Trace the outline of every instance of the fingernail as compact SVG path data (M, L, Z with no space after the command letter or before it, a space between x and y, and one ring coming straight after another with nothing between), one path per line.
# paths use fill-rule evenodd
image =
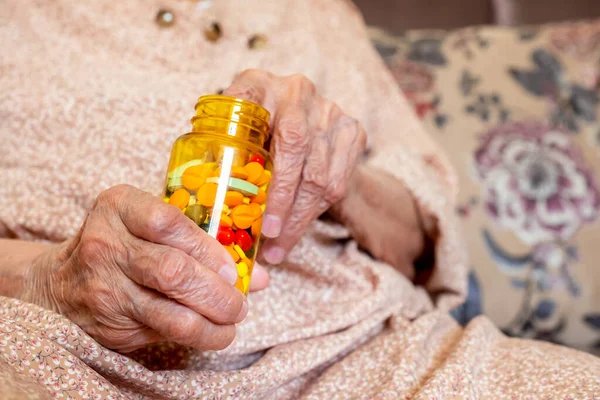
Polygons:
M282 262L284 258L285 254L283 249L280 247L270 247L266 249L265 250L263 254L263 255L267 262L271 264L278 264Z
M237 281L238 277L237 270L236 268L228 264L224 264L219 271L219 275L224 278L225 281L231 285L234 285Z
M237 318L236 319L236 323L238 323L244 320L246 317L248 313L248 309L249 309L247 300L245 300L243 304L242 308Z
M278 237L281 231L281 219L277 216L272 215L268 215L264 217L262 228L262 232L265 236L270 238L274 238Z

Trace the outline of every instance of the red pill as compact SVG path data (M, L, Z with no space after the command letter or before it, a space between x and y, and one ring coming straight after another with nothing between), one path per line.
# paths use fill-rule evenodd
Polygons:
M255 154L251 156L249 160L249 163L254 162L256 162L263 166L264 168L265 162L264 158L260 155L259 154Z
M232 245L235 239L235 234L232 229L224 226L221 226L218 231L217 234L217 239L222 245L227 246Z
M250 235L245 230L239 229L235 234L235 241L237 245L239 245L241 249L245 252L252 248L253 242L253 241Z

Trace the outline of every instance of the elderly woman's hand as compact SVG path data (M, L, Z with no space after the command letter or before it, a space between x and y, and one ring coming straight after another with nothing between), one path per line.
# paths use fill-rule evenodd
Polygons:
M168 340L201 349L222 349L231 343L235 335L235 325L244 319L249 308L244 295L233 286L237 278L237 273L232 259L222 246L197 226L178 209L164 203L161 199L129 186L117 186L100 194L78 235L61 246L38 257L31 265L28 276L31 281L30 289L24 299L58 311L79 325L104 346L126 353L150 343ZM259 270L264 275L256 279L261 286L266 286L266 274Z
M223 94L248 100L262 105L271 112L271 153L274 158L275 171L262 230L267 239L263 247L263 255L268 262L278 264L299 240L311 222L346 195L349 182L366 144L366 135L360 124L348 116L334 103L318 95L314 84L304 76L298 75L282 77L258 70L246 70L238 76Z

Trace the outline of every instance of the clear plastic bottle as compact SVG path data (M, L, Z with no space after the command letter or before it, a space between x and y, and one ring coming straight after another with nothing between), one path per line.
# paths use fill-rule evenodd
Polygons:
M164 201L178 207L191 219L226 248L237 264L238 274L237 288L247 295L260 237L261 227L273 165L271 155L264 149L269 137L269 112L257 104L227 96L213 95L200 98L196 105L196 115L191 119L192 131L179 137L173 146L165 186Z

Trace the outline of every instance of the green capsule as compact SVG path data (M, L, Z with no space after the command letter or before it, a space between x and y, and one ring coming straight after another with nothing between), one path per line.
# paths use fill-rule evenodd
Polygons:
M189 206L188 206L185 212L185 215L189 218L193 220L197 225L202 225L205 220L207 215L207 211L205 207L199 204L194 204Z
M252 259L254 257L255 253L256 246L252 246L249 250L245 252L247 258Z

